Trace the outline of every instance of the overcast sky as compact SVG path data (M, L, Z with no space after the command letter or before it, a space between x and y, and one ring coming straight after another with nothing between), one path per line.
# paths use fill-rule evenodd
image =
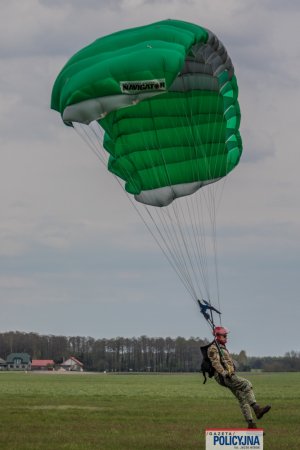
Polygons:
M299 35L300 7L298 1L260 0L191 0L185 1L109 0L11 0L1 5L0 28L0 264L0 331L16 330L41 333L100 337L135 336L210 337L210 332L179 280L115 181L70 127L64 126L59 115L49 107L53 82L63 65L75 52L95 39L118 30L170 18L194 22L214 31L226 46L234 64L239 84L244 152L240 164L229 177L218 214L219 264L223 322L231 331L229 348L233 351L244 349L250 355L281 355L290 350L299 351L300 203L299 103L300 41Z

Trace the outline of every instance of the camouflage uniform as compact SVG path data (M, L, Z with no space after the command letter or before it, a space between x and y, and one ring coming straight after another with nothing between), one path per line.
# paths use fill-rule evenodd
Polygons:
M247 380L236 375L233 361L226 347L220 344L219 345L222 356L222 363L221 360L219 350L214 342L208 349L208 356L211 361L212 365L215 370L214 378L221 385L229 388L238 400L243 414L247 422L252 421L253 418L251 408L256 402L255 396L252 388L252 384Z

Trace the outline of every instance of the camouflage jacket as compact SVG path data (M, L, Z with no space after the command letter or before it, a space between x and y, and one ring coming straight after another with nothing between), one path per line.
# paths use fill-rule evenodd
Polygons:
M211 361L213 367L217 373L225 377L228 374L232 375L235 371L235 368L234 363L226 347L222 345L219 344L220 350L221 350L222 358L221 360L220 353L215 343L213 343L208 349L208 356Z

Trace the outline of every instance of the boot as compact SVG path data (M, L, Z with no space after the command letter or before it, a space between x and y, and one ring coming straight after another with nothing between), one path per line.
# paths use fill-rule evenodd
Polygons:
M248 429L257 429L257 426L255 422L252 421L254 420L249 420L248 423Z
M264 415L265 414L271 409L271 406L269 405L264 406L266 407L261 407L256 403L253 405L252 406L257 419L261 419Z

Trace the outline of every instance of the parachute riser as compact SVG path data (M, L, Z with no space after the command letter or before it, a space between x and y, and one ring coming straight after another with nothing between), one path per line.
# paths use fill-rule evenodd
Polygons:
M203 299L200 301L199 299L197 300L200 310L201 313L212 329L213 331L215 327L213 312L217 313L220 317L221 316L221 312L211 305L211 303Z

